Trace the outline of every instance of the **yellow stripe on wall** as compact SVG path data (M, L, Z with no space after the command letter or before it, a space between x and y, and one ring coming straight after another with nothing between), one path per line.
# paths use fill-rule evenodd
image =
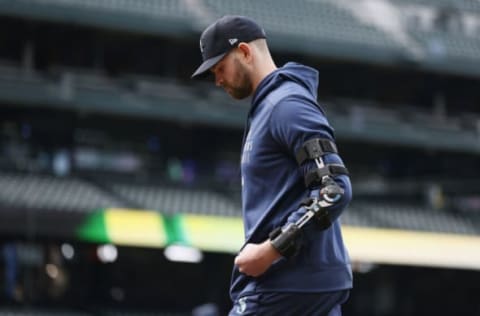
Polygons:
M352 261L358 261L378 263L440 267L460 268L467 269L480 269L480 236L474 236L447 234L389 229L364 228L347 226L343 228L344 241L349 251Z
M386 264L409 265L471 269L480 270L480 236L470 236L402 230L343 226L343 237L352 261ZM109 239L115 244L146 247L165 247L168 240L163 217L158 212L121 209L108 209L105 213L105 225ZM191 245L205 251L236 253L243 244L244 239L242 219L235 217L228 217L185 214L181 216L183 233Z
M203 250L218 252L237 252L242 245L244 239L242 222L240 218L235 218L215 216L209 216L183 215L184 222L183 223L186 232L192 245Z
M110 208L105 213L105 218L107 233L111 241L116 244L123 245L155 247L165 247L167 238L166 238L163 220L159 213L154 211L140 211L124 209L116 209Z

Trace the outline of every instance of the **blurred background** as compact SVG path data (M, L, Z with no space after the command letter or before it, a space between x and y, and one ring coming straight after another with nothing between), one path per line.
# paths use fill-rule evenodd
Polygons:
M336 131L339 151L351 173L355 198L342 216L345 241L350 251L354 273L354 288L343 315L355 316L480 315L480 0L285 0L0 0L0 315L131 315L208 316L225 315L231 306L228 291L233 258L242 243L239 168L240 144L249 101L235 102L209 81L191 81L190 76L201 60L197 42L203 28L224 14L249 15L265 27L277 66L293 60L314 67L320 72L319 99Z

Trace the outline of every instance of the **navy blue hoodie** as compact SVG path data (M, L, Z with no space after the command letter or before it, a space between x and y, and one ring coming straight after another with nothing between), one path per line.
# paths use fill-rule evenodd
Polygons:
M265 241L272 229L295 221L305 213L305 209L299 206L304 198L318 195L318 190L305 188L304 177L310 169L314 167L313 161L299 168L294 156L305 141L314 138L326 138L334 141L333 129L329 124L323 110L317 103L318 71L296 63L288 63L265 77L255 91L247 118L246 135L243 143L241 164L242 180L242 207L245 237L245 243L260 243ZM302 239L303 246L297 256L287 259L283 258L275 262L265 273L258 277L249 277L241 273L234 266L230 293L233 300L253 292L273 291L282 292L320 292L347 289L352 287L352 276L348 255L343 242L338 218L351 199L351 185L348 176L341 175L333 178L345 190L345 194L338 204L331 206L329 210L333 224L326 231L318 229L313 222L304 227ZM323 159L327 163L343 163L338 154L329 154Z

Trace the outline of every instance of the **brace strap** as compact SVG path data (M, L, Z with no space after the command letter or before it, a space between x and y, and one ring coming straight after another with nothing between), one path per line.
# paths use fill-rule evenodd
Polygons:
M327 153L337 153L337 148L334 142L330 140L321 138L313 138L304 143L302 147L298 151L296 155L297 164L302 165L307 159L315 159L321 157Z
M300 229L294 224L289 224L283 231L281 227L278 227L271 232L270 231L269 237L271 244L283 257L288 258L295 256L298 252L301 247L301 243L299 239Z

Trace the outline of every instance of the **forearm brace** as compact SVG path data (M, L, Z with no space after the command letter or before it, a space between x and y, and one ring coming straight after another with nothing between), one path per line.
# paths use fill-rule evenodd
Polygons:
M297 161L300 166L308 160L314 160L316 168L310 171L305 178L305 183L308 188L319 187L319 198L308 198L300 203L307 211L303 216L294 223L290 223L282 227L278 227L271 232L269 236L272 245L283 257L290 257L296 254L299 248L298 236L300 235L302 227L314 219L319 229L327 229L331 224L330 217L327 208L337 203L344 194L344 190L333 180L332 176L342 174L348 174L348 170L344 166L336 164L324 164L322 156L328 153L337 153L336 145L331 141L326 139L315 138L306 142L296 155Z

